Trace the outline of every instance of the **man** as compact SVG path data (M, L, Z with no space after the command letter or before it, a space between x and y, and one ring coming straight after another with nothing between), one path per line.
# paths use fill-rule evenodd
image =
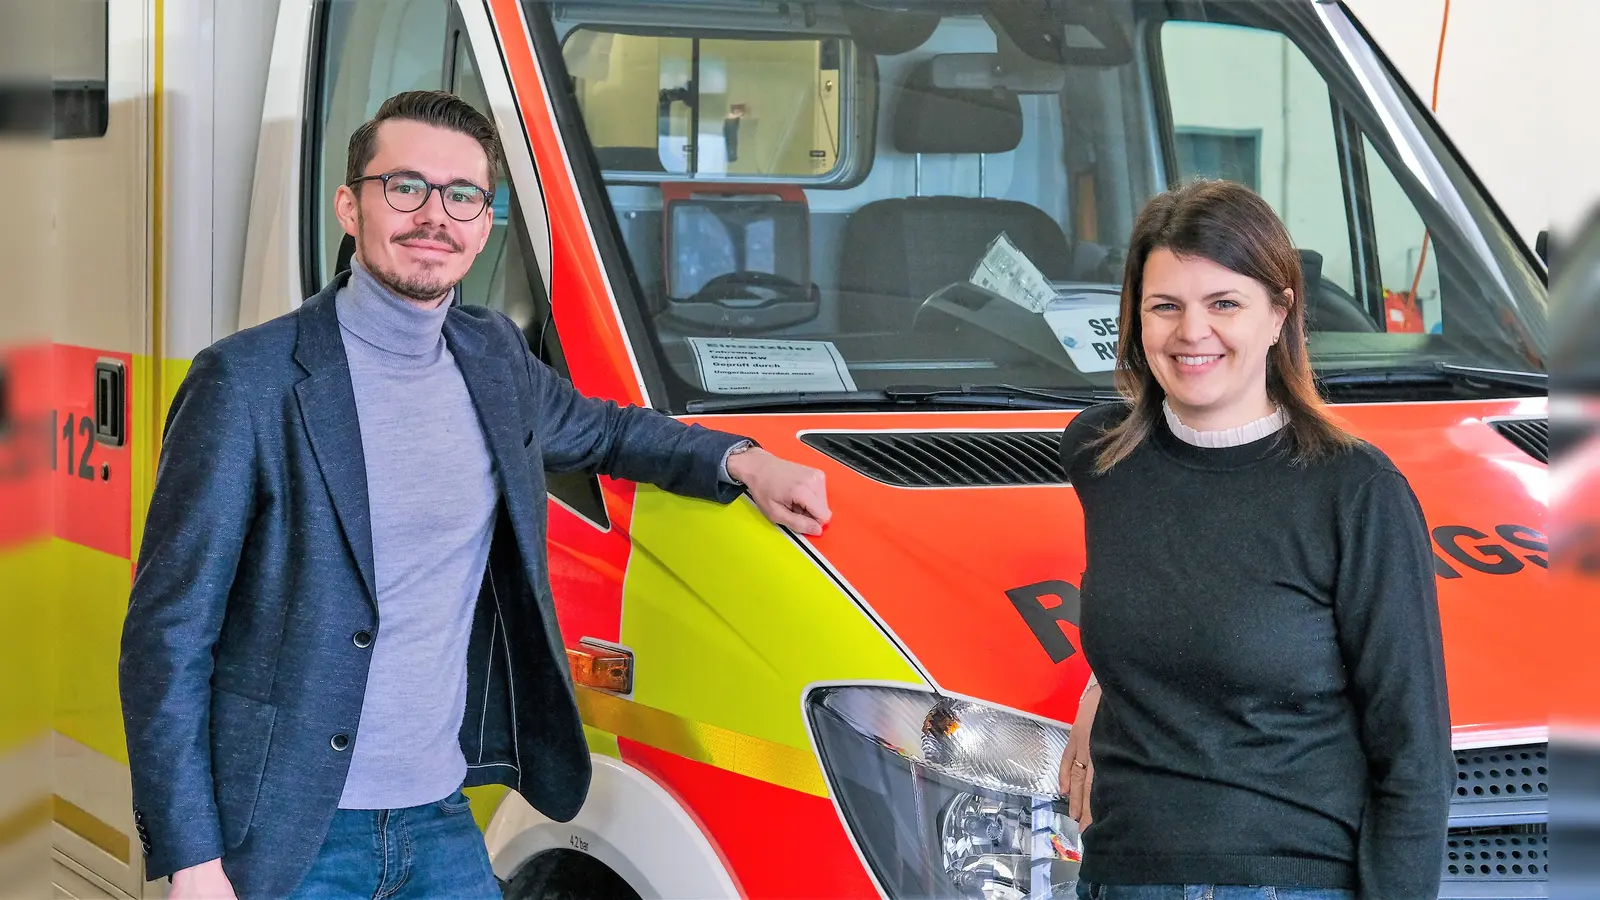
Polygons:
M656 412L584 398L532 355L518 328L498 312L452 305L456 287L488 240L492 219L485 211L501 152L490 121L449 93L415 92L394 96L350 140L347 182L335 196L337 218L357 242L352 268L295 312L222 340L198 355L174 401L124 632L120 672L137 825L150 878L172 874L173 897L500 897L461 786L505 783L552 819L569 820L583 804L591 771L546 577L544 472L582 470L656 484L673 492L728 504L743 490L775 523L816 534L829 518L821 472L775 458L738 437L682 424Z

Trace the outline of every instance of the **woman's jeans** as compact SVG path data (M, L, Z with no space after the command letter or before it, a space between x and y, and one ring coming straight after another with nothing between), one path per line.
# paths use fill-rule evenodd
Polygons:
M1107 885L1079 881L1078 896L1081 900L1355 900L1355 891L1327 888L1280 886L1206 885Z

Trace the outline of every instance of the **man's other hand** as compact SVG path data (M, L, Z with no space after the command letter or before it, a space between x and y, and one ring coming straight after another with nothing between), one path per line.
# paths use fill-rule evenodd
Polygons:
M819 535L831 517L826 498L825 476L822 471L782 459L760 448L736 454L727 461L729 475L743 483L757 506L771 521L801 534Z
M172 888L169 894L169 900L236 900L236 895L219 858L174 873L171 880Z

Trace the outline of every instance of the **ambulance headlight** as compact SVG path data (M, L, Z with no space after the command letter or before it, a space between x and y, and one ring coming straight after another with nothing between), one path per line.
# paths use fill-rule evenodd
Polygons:
M818 690L809 697L808 713L828 780L849 828L882 887L893 900L958 897L991 900L1066 900L1074 896L1081 851L1079 836L1058 788L1060 765L1067 742L1066 729L985 705L920 691L874 687L847 687Z

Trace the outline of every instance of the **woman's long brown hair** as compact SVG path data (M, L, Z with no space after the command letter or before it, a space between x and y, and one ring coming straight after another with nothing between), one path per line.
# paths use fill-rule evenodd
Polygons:
M1115 380L1118 388L1134 408L1129 416L1100 439L1095 469L1102 474L1127 457L1150 436L1162 416L1164 394L1143 352L1140 312L1144 268L1151 253L1165 248L1181 258L1204 258L1263 284L1275 305L1286 312L1280 338L1269 350L1266 376L1268 397L1288 414L1286 430L1294 460L1304 463L1328 456L1355 443L1356 439L1334 420L1316 390L1307 350L1304 310L1305 286L1300 257L1282 221L1259 195L1236 182L1200 180L1150 199L1135 223L1124 271Z

